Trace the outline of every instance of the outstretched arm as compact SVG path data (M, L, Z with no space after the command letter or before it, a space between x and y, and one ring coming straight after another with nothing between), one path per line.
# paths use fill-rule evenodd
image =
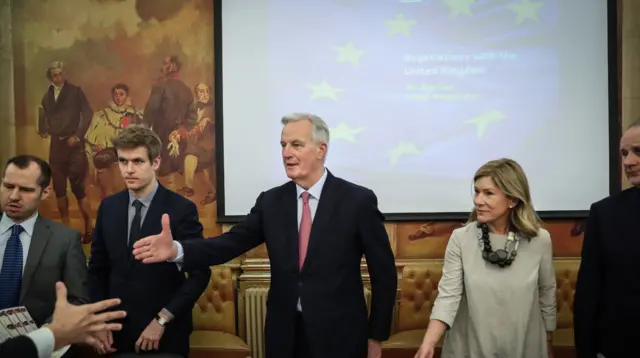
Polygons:
M163 215L162 222L163 229L161 234L150 236L137 241L134 245L133 253L137 260L141 260L145 263L150 263L170 261L184 263L184 269L188 271L197 268L204 268L225 263L264 242L263 227L262 201L263 193L261 193L252 209L243 222L234 226L231 230L217 237L204 240L191 240L181 243L174 241L171 232L168 215Z
M199 268L187 271L187 278L178 291L175 292L170 301L162 312L171 318L177 315L191 314L191 309L202 293L206 288L210 278L211 272L208 266L205 268ZM199 220L197 208L190 200L187 207L183 209L183 214L175 224L176 230L176 239L184 242L199 241L203 240L202 235L203 229ZM175 270L179 270L178 266Z

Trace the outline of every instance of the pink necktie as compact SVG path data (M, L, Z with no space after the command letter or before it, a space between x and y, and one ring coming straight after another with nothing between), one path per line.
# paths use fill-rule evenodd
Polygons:
M310 235L312 223L311 217L311 213L309 203L309 199L310 195L307 191L302 193L303 205L302 214L299 231L299 269L301 270L306 256Z

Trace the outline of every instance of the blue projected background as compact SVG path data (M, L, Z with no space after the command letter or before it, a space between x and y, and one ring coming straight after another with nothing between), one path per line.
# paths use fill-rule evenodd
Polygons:
M472 206L469 188L474 172L486 161L508 156L519 161L528 173L537 210L587 210L591 202L609 194L606 0L426 0L396 1L349 0L267 0L256 9L223 0L223 39L225 167L225 212L230 215L247 213L259 192L286 181L279 151L280 117L289 112L311 112L321 116L329 124L331 137L327 167L336 175L373 189L379 197L382 212L465 212ZM264 131L254 151L227 145L229 137L245 135L254 122ZM253 162L244 168L235 161L244 155ZM262 179L246 178L259 167ZM593 177L587 184L583 179L586 172ZM577 154L589 160L577 161ZM239 61L247 65L241 72Z

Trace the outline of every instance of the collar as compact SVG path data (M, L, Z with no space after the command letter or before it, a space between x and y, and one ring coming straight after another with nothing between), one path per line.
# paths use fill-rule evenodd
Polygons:
M140 198L136 198L130 191L129 194L129 206L131 206L136 199L140 201L145 207L149 208L152 201L158 189L159 185L156 179L155 184L155 185L152 191L144 197Z
M58 86L53 83L50 84L55 88L53 89L56 89L61 90L64 86L65 84L64 83L60 86Z
M35 224L39 216L38 211L27 220L26 220L19 224L23 227L25 233L27 233L31 237L33 234ZM14 224L16 224L14 220L3 214L0 220L0 235L4 234L9 231Z
M324 170L323 174L319 180L311 187L307 190L296 184L297 198L300 198L301 194L306 191L309 192L310 196L318 200L320 199L320 195L325 182L327 177L327 171L325 167Z

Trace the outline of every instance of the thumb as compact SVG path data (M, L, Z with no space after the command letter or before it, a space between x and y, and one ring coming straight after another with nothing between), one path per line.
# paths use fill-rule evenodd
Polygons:
M56 295L57 297L56 304L64 304L68 303L67 300L67 290L65 284L62 282L57 282L56 285Z
M170 219L168 214L163 214L162 219L162 234L167 235L171 235L170 223Z

